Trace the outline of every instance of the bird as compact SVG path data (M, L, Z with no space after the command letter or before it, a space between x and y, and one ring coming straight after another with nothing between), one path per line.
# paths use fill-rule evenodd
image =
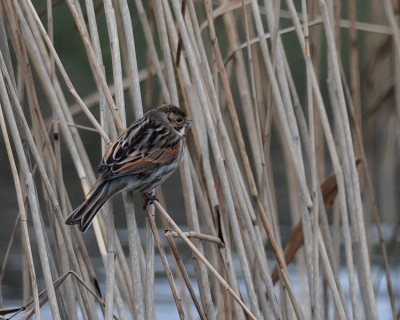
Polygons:
M193 122L183 111L176 106L169 104L164 104L145 113L143 117L135 121L121 134L104 155L98 169L98 178L88 194L85 201L69 215L65 221L68 226L77 224L80 231L85 232L91 224L94 218L106 201L120 192L130 190L139 192L144 200L144 208L155 199L153 189L163 183L176 169L182 161L186 147L186 131Z

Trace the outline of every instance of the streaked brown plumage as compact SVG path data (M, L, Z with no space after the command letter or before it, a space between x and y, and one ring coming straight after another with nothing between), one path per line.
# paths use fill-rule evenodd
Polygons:
M150 191L171 175L182 161L185 149L185 140L186 129L191 125L192 120L186 117L185 113L177 107L172 105L163 105L146 113L142 118L137 120L118 138L104 155L98 170L99 177L87 196L87 200L80 206L66 219L65 223L70 225L77 224L82 232L86 231L97 213L107 200L123 190L133 190L144 194L145 198L151 199Z

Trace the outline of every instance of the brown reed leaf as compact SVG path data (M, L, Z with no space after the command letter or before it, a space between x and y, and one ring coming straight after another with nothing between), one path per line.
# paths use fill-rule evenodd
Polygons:
M284 254L286 264L289 264L293 259L298 250L304 245L304 238L302 221L301 218L293 230L292 234L286 246ZM320 186L325 207L325 210L329 210L333 203L338 193L338 189L336 177L336 174L331 174ZM274 284L279 280L279 271L278 266L275 266L271 276ZM357 167L362 161L358 159L356 162Z

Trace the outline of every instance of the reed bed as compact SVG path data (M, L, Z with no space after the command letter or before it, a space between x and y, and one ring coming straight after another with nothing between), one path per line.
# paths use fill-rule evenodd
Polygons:
M400 317L391 273L400 220L397 215L398 167L400 103L400 33L398 23L399 8L390 0L365 2L321 0L283 1L231 1L153 0L56 1L0 0L0 125L9 161L2 157L2 169L11 171L19 211L10 215L15 222L14 229L1 231L10 241L3 255L0 284L4 282L11 254L23 257L21 305L5 309L3 301L8 298L0 289L0 316L42 319L41 308L48 304L53 319L164 319L156 313L155 260L159 254L171 289L170 298L180 319L380 319L376 300L379 286L393 319ZM132 192L124 193L119 207L108 201L92 225L98 249L88 249L86 239L75 226L65 226L64 220L94 184L93 147L98 159L131 122L162 103L172 103L183 109L194 121L187 138L188 151L179 171L181 187L171 190L156 189L158 200L144 211ZM124 248L114 223L116 216L125 216L129 248ZM145 239L140 237L137 218L146 214ZM93 266L93 251L101 252L103 266ZM191 252L192 261L184 261L182 247ZM294 231L290 237L282 233L284 224ZM182 202L179 213L167 210ZM95 273L100 267L106 272L104 278ZM17 253L15 243L21 242L22 249ZM370 234L378 234L376 246ZM43 286L38 285L38 277L43 277ZM381 218L388 229L382 230ZM64 164L71 160L73 169ZM89 130L91 139L83 138Z

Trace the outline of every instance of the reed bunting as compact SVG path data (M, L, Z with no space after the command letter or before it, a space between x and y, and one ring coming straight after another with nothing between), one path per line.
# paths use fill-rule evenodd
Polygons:
M95 216L106 201L121 191L132 190L140 192L146 201L145 206L151 201L155 199L151 191L166 180L175 170L182 161L185 150L185 137L186 131L193 121L186 116L184 112L174 105L165 104L146 113L142 118L137 120L118 138L104 155L98 170L99 177L87 196L87 200L71 213L64 223L69 225L78 224L79 229L83 232L87 230Z

